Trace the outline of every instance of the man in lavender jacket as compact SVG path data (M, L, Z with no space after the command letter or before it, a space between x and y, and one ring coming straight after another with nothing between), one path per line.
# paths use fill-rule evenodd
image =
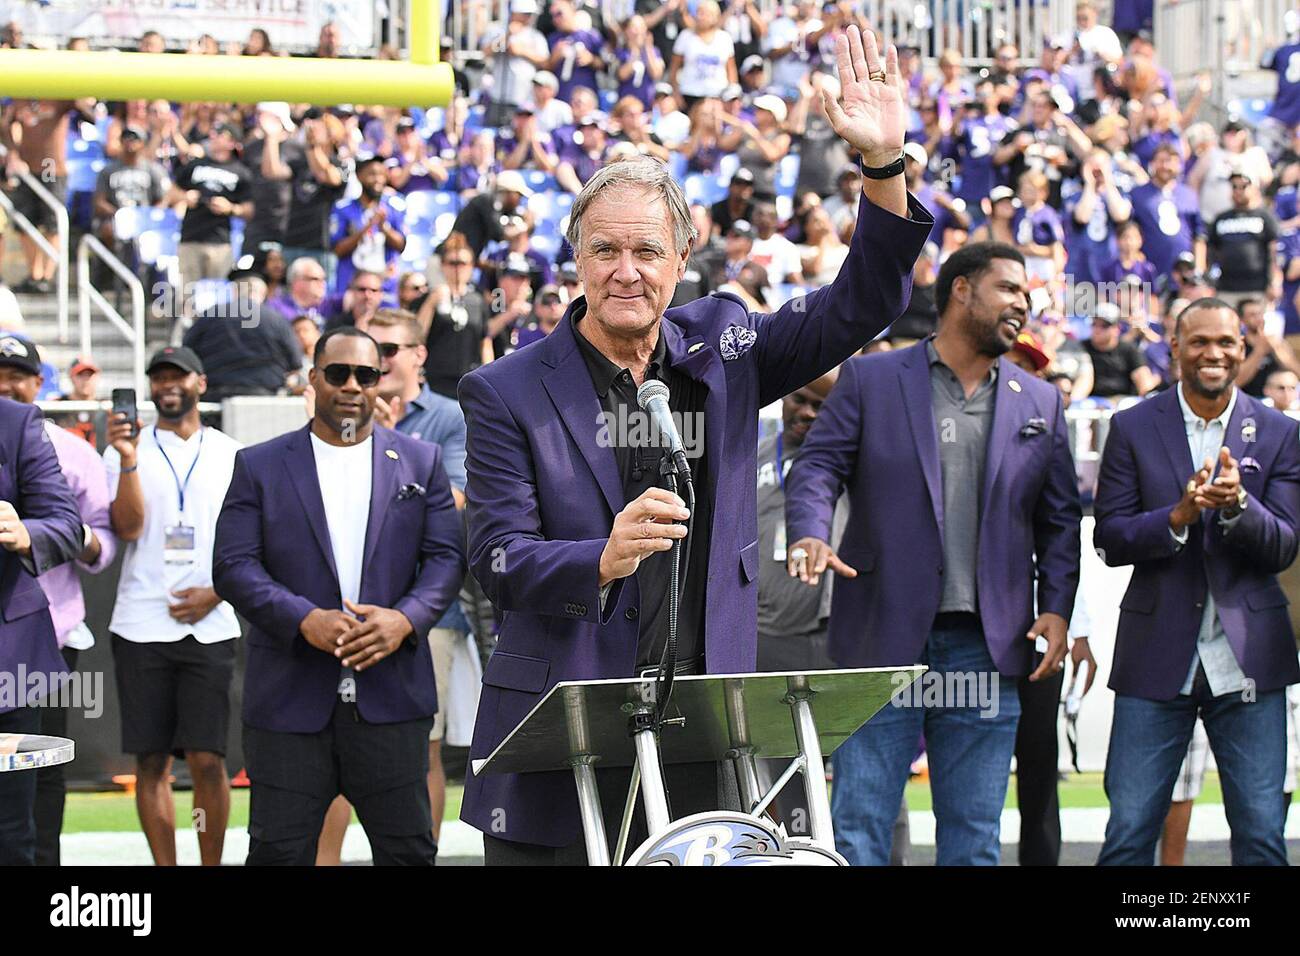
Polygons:
M1286 686L1300 681L1287 598L1276 579L1296 559L1300 521L1300 442L1295 421L1245 394L1234 383L1246 352L1238 315L1219 299L1199 299L1178 315L1172 344L1181 384L1112 418L1097 484L1095 543L1108 566L1133 565L1133 577L1122 599L1110 686L1116 693L1105 780L1111 811L1098 864L1151 866L1180 765L1200 714L1220 771L1233 865L1286 865L1284 779L1286 768Z
M965 245L945 262L936 281L939 333L908 349L849 360L788 474L786 508L790 570L815 585L828 570L837 571L828 634L830 656L841 667L926 664L931 670L870 720L835 752L832 803L837 848L854 865L888 865L893 826L920 735L924 733L932 776L939 865L998 864L1000 824L1020 708L1015 678L1044 679L1062 666L1079 573L1081 512L1062 401L1056 389L1004 359L1028 316L1028 281L1022 255L1013 247L995 242ZM827 546L834 504L847 486L851 511L838 556ZM1039 635L1048 642L1041 664L1032 660Z
M42 573L38 580L49 601L57 643L69 671L75 672L78 652L93 647L94 637L84 623L86 614L78 567L91 575L100 573L111 565L117 550L117 540L110 527L108 478L104 465L92 444L46 420L44 430L55 451L64 476L74 495L82 521L82 548L75 563L62 564ZM62 764L38 769L35 814L37 837L35 860L37 866L60 865L60 838L66 790ZM29 405L34 404L43 384L39 352L33 344L25 342L26 354L0 352L0 396ZM68 708L50 700L41 709L41 734L66 737ZM92 707L92 701L85 699L82 706Z
M75 558L83 550L84 534L75 498L62 475L54 449L45 434L40 414L35 408L0 397L0 677L4 678L0 702L0 734L38 734L41 714L29 679L38 675L43 686L67 672L58 647L47 598L36 576ZM35 834L33 811L36 789L36 775L26 771L0 774L0 865L30 865L34 862ZM14 337L0 337L0 355L14 354L31 346Z
M837 41L843 97L826 105L837 132L862 153L867 171L859 219L848 257L834 283L769 315L752 314L734 297L718 294L674 310L667 308L690 255L692 233L686 199L661 163L629 159L597 171L573 205L569 236L585 291L548 338L467 375L459 388L468 426L467 488L471 567L490 598L505 614L498 647L486 665L471 758L484 759L557 681L631 676L657 664L666 640L667 549L686 534L684 501L658 486L659 449L604 423L635 424L636 388L651 377L669 384L671 408L699 440L689 450L696 502L678 639L680 671L705 673L747 672L755 668L758 560L756 485L757 412L761 407L815 379L859 349L905 308L911 271L933 219L906 194L901 173L904 117L893 50L882 62L873 39L852 28ZM461 817L484 833L488 864L577 864L585 861L573 775L564 772L474 776L467 781ZM669 774L675 815L718 807L715 764ZM627 791L596 772L612 834Z

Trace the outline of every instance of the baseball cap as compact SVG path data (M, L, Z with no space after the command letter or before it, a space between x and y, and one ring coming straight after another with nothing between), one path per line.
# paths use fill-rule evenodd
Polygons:
M536 110L535 106L530 102L525 101L516 106L515 110L515 114L518 115L524 114L531 115L535 114Z
M913 160L923 167L928 166L928 155L925 149L920 143L913 141L905 144L903 148L903 155Z
M539 11L535 0L513 0L510 9L512 14L518 14L535 15Z
M256 108L257 112L266 112L279 119L286 132L292 132L296 127L292 120L290 108L287 102L279 101L265 101L257 104Z
M562 264L559 268L559 277L562 283L579 282L578 270L575 262L571 260Z
M552 298L558 301L564 301L559 286L553 283L549 283L541 287L538 293L538 301L544 303L548 298Z
M1120 314L1118 306L1112 303L1105 302L1097 304L1092 317L1109 325L1114 325L1118 323L1120 319Z
M358 153L355 157L354 162L354 169L359 172L363 167L372 163L386 163L385 158L376 153L367 151Z
M837 183L843 181L846 177L857 178L860 176L859 167L855 164L847 164L841 168L836 178Z
M236 261L227 275L227 280L232 282L249 277L255 277L265 280L265 274L257 265L257 257L252 254L244 254Z
M75 357L69 368L68 375L75 376L84 371L100 372L100 368L90 355L81 356Z
M1253 174L1243 169L1234 169L1230 174L1228 178L1230 182L1237 179L1245 180L1249 185L1258 185L1256 178Z
M755 180L752 171L746 168L738 168L733 174L728 184L740 183L745 184L753 184Z
M529 276L532 271L530 263L526 256L520 253L511 253L506 258L503 264L502 275Z
M748 220L742 219L734 220L727 232L727 236L733 236L741 238L753 238L754 232L752 225Z
M152 357L146 369L146 374L152 374L158 369L165 366L172 366L186 372L192 372L201 375L205 374L204 366L195 352L189 348L183 347L167 346L156 352Z
M212 130L212 134L225 134L238 141L242 139L241 132L235 125L225 122L215 124Z
M755 54L747 57L743 62L741 68L741 73L747 73L756 69L762 69L764 65L764 59L759 55Z
M1030 331L1026 330L1019 333L1016 338L1013 349L1025 355L1031 360L1038 371L1042 371L1050 364L1050 360L1039 337Z
M988 196L990 203L993 204L1007 199L1016 200L1015 192L1010 186L996 186L990 192Z
M0 337L0 366L17 367L28 373L33 375L41 373L41 361L39 353L35 345L28 340L15 336L9 335Z
M397 131L403 131L414 130L416 127L415 120L408 116L404 116L399 119L396 124Z
M1073 44L1073 39L1067 34L1060 33L1049 35L1046 40L1046 44L1049 48L1059 50L1072 48Z
M654 91L656 97L675 94L675 90L671 83L664 82L656 84Z
M770 112L779 123L784 123L787 116L787 107L785 103L780 97L773 94L765 94L753 100L753 108Z
M558 79L551 71L539 71L534 76L532 80L533 85L545 86L553 91L558 91L559 85Z
M1194 268L1196 263L1195 255L1191 252L1186 252L1179 253L1174 264L1175 268L1182 266L1189 266Z
M498 174L496 180L496 190L501 191L513 192L529 198L533 193L525 182L523 176L516 170L505 170Z
M121 134L122 139L132 138L142 142L148 141L148 134L146 130L139 126L135 125L129 125L124 128Z
M736 84L731 84L724 89L721 95L721 99L724 103L734 101L742 98L743 92L740 86Z

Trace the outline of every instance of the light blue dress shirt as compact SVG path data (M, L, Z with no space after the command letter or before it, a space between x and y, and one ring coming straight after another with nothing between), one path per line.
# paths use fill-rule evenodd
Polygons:
M1207 587L1203 614L1196 647L1186 679L1180 691L1182 695L1190 695L1198 664L1202 664L1212 695L1217 696L1241 692L1247 685L1247 680L1238 663L1218 617L1213 595ZM1228 425L1239 393L1234 386L1230 401L1221 415L1209 421L1204 420L1192 410L1186 401L1181 383L1176 387L1193 467L1199 469L1207 457L1216 460L1225 442ZM1240 518L1225 519L1216 515L1211 520L1217 520L1226 535ZM1184 528L1181 534L1171 533L1179 551L1188 540L1189 528Z

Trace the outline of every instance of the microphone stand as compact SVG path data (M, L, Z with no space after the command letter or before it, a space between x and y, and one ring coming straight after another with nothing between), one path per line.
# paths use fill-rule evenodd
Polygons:
M687 536L675 540L670 551L671 569L668 597L669 605L669 629L656 680L654 730L657 736L662 727L673 687L677 657L677 636L679 604L689 567L689 549L683 546L690 538L695 515L693 482L688 466L680 474L682 496L690 515L687 521ZM660 474L667 479L668 490L678 495L678 469L671 452L665 451L661 459Z

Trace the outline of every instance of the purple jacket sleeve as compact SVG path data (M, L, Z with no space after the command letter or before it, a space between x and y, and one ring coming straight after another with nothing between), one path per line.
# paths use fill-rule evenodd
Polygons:
M262 512L262 491L249 469L245 450L236 454L232 478L218 520L215 535L213 563L213 586L218 593L266 635L283 640L286 646L298 638L300 623L316 606L311 600L295 594L272 578L263 565Z
M24 409L16 460L18 500L12 503L31 539L30 570L37 575L74 559L81 552L83 543L82 521L75 497L63 474L56 452L44 429L43 417L33 405Z
M1036 505L1033 518L1038 584L1038 613L1057 613L1067 621L1071 620L1080 574L1080 527L1082 513L1074 464L1069 444L1069 431L1062 402L1058 396L1050 461L1046 479Z
M807 536L826 542L830 541L833 512L843 487L857 469L857 456L863 422L860 391L857 381L857 363L850 361L843 366L835 388L829 394L792 464L786 479L785 509L788 540L791 544Z
M1220 554L1229 549L1235 552L1235 559L1254 566L1265 574L1281 574L1295 561L1298 548L1297 530L1300 526L1300 439L1292 422L1287 430L1287 436L1269 473L1262 500L1249 495L1246 506L1229 531L1224 531L1218 520L1208 520L1204 540L1207 554Z
M1174 504L1143 512L1134 449L1124 430L1123 415L1112 417L1101 463L1094 502L1095 521L1094 542L1107 566L1116 567L1171 557L1177 550L1168 522Z
M863 195L849 252L832 284L791 300L773 314L753 316L757 338L754 348L759 368L760 408L797 389L849 358L903 313L910 298L914 266L934 222L933 216L909 193L908 206L911 219L903 219L873 204Z
M461 538L461 521L451 493L449 480L437 454L426 483L424 532L421 547L421 564L416 580L408 592L395 603L394 608L404 614L413 625L413 634L421 640L457 598L464 578L465 561Z
M553 615L602 624L598 565L606 543L605 538L579 541L544 539L528 443L507 402L481 376L467 376L460 381L459 395L469 428L467 454L470 568L492 602L503 611ZM584 618L575 618L565 606L581 600L589 611ZM605 605L613 613L622 579L616 583Z

